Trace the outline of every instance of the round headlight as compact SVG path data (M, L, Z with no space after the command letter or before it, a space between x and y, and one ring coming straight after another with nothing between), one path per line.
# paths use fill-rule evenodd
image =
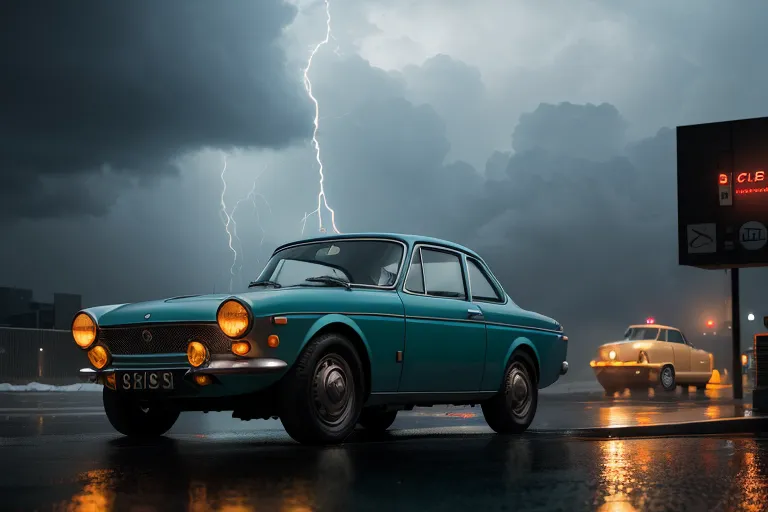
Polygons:
M97 334L97 326L93 319L87 313L80 313L73 319L72 329L72 333L75 343L81 348L86 349L95 342Z
M245 306L236 300L227 300L219 308L217 315L217 323L225 335L231 338L239 338L245 335L249 330L251 321L249 313Z
M612 361L613 360L616 358L616 352L612 350L609 353L609 357Z
M97 369L102 369L108 364L109 360L109 354L106 349L102 345L97 345L88 351L88 357L92 365Z
M187 352L188 360L191 365L196 368L201 366L207 361L209 356L207 348L201 343L196 341L191 341L188 345Z

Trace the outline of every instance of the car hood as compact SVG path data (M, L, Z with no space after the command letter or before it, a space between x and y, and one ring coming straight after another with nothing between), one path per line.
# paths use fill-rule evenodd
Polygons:
M249 306L256 318L276 314L297 313L344 312L373 313L379 312L402 313L402 311L388 311L393 301L385 299L389 292L380 290L355 289L349 290L341 287L315 287L277 289L269 288L256 289L240 294L215 294L175 297L158 300L110 306L103 306L86 310L96 318L98 324L103 327L108 326L170 322L215 322L219 305L228 298L237 298ZM380 311L383 307L386 311Z
M615 351L617 355L616 361L636 361L640 350L649 349L656 340L620 340L613 342L605 343L598 348L598 360L610 360L609 355L610 351Z

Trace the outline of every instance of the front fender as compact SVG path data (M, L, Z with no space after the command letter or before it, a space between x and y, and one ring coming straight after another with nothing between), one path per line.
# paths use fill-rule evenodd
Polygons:
M297 353L301 353L313 337L319 332L326 327L333 324L342 324L353 330L359 337L366 351L366 355L369 361L373 360L370 347L365 335L358 325L350 318L344 315L338 314L328 314L317 319L308 330Z

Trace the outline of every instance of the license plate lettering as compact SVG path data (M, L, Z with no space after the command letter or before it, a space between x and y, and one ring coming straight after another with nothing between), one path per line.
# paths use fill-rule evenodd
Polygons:
M127 391L143 391L148 390L153 391L157 390L168 391L174 389L174 384L173 373L169 371L148 372L124 372L119 380L121 389Z

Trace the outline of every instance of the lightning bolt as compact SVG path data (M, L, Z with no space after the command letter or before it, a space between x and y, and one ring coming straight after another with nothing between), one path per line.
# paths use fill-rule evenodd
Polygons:
M233 245L233 233L230 229L230 225L232 222L232 217L227 211L225 199L225 195L227 188L227 184L225 176L227 168L227 155L224 153L223 160L224 164L220 175L223 186L222 189L220 201L220 216L224 225L228 238L228 245L233 254L233 263L230 269L230 276L229 291L231 294L233 288L234 268L237 262L238 253L237 252Z
M271 206L265 197L261 194L256 192L257 183L262 174L267 170L268 166L265 166L255 179L252 187L246 196L237 201L230 214L233 226L233 235L238 241L241 251L241 263L235 273L235 262L230 270L231 274L240 273L242 269L243 250L242 243L237 234L237 224L235 220L235 213L241 204L249 200L252 205L253 210L261 236L259 243L259 252L262 250L266 232L261 221L261 216L257 200L260 199L266 206L270 214L272 213ZM257 254L256 260L258 265L262 262Z
M319 104L312 91L312 85L309 75L313 60L320 49L327 44L332 38L330 6L329 0L324 0L326 16L326 34L323 40L316 44L309 57L305 68L303 72L303 80L305 89L309 97L315 106L314 127L312 141L315 151L316 160L319 166L319 189L317 207L313 212L306 213L302 221L302 235L306 224L307 218L317 213L319 221L319 231L322 233L326 232L323 222L322 211L323 207L331 213L331 227L335 233L340 233L335 223L335 211L329 206L324 188L324 168L321 156L320 145L317 137L320 117L319 112Z

